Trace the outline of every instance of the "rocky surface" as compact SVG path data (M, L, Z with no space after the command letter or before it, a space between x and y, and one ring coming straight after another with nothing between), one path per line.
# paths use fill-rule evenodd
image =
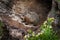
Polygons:
M53 0L52 4L53 2L52 7L52 8L48 15L49 18L54 18L55 19L53 23L52 22L53 29L57 34L59 37L60 39L60 2L59 4L60 1L55 0L55 3L54 1L54 0Z
M38 32L38 29L39 29L40 25L47 19L48 13L50 10L52 5L52 0L0 0L0 19L4 23L5 26L4 27L6 27L6 30L8 30L8 32L6 32L6 34L4 33L5 34L1 40L23 40L24 35L26 35L28 33L28 30L33 30L33 31ZM7 34L9 34L7 35ZM9 35L9 36L8 35ZM4 37L5 36L5 37ZM6 37L7 36L7 37Z

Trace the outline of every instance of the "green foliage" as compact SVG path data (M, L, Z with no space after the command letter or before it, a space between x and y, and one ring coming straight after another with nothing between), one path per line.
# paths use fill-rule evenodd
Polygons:
M3 27L2 29L3 24L0 20L0 39L2 37L3 33Z
M54 0L59 4L60 2L60 0Z
M44 25L41 25L41 29L40 27L41 32L37 34L36 35L33 31L32 33L25 36L25 39L28 40L59 40L58 36L56 34L53 30L51 25L54 20L53 18L47 18L49 19L42 24ZM31 31L30 30L30 32L31 32Z
M56 0L56 1L60 1L60 0Z

